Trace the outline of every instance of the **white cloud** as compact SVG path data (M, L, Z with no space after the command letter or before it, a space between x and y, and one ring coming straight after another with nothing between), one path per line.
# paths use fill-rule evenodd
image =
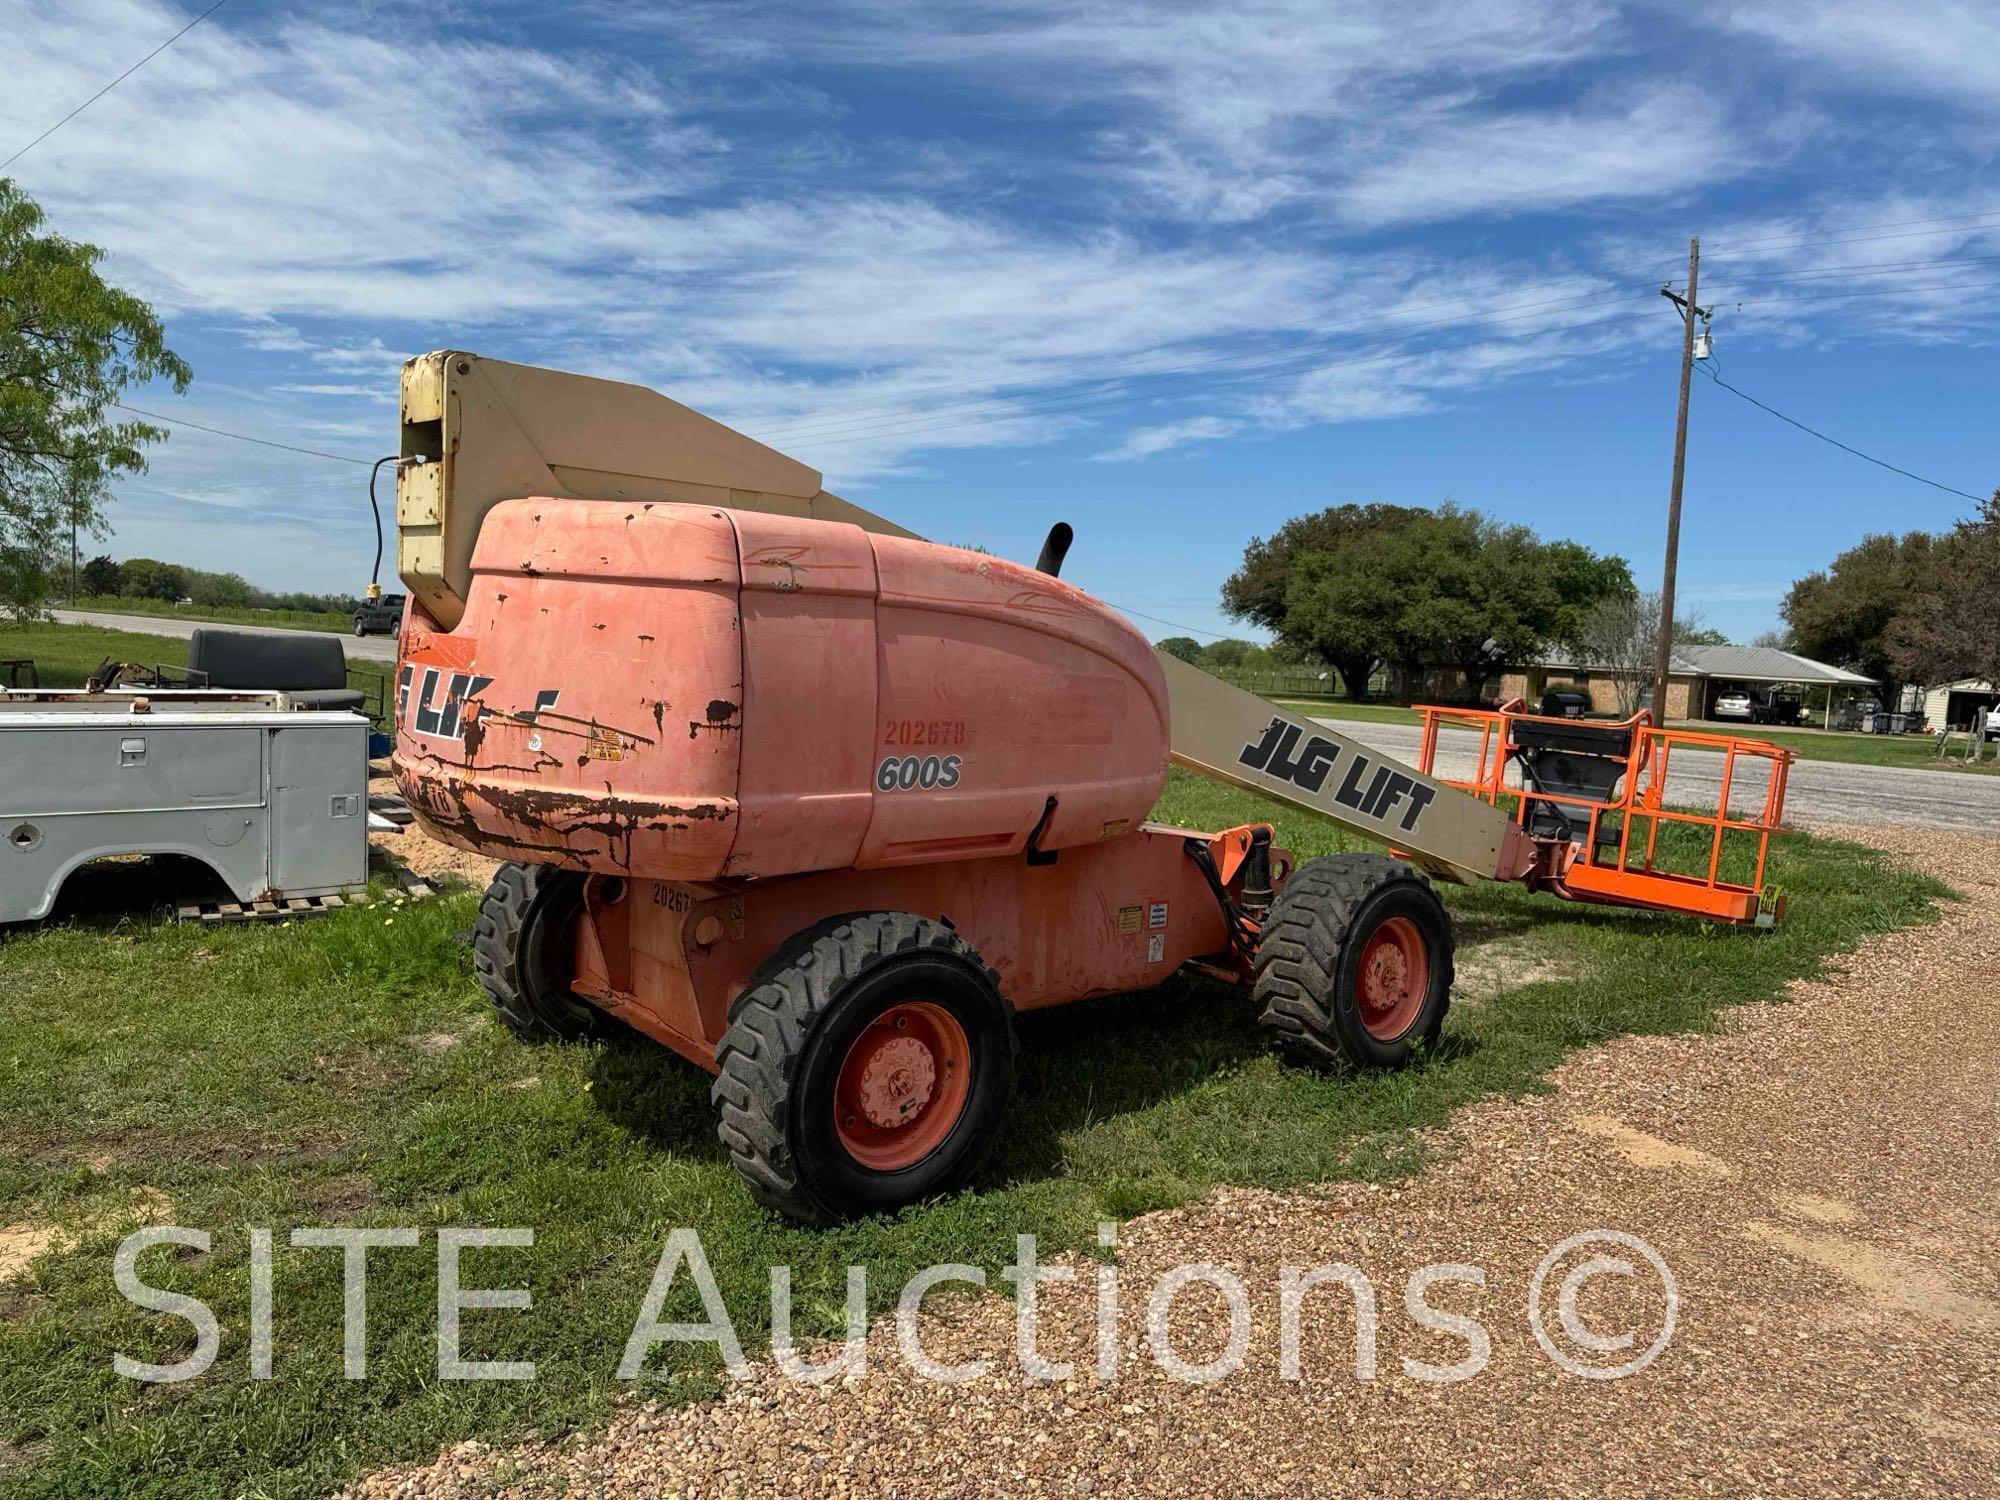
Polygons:
M1184 445L1230 437L1241 431L1245 425L1241 420L1211 416L1199 416L1156 427L1145 427L1132 430L1113 448L1094 456L1098 461L1119 461L1148 458Z
M1834 0L1741 0L1718 9L1715 19L1729 27L1776 43L1795 53L1829 62L1844 71L1850 83L1871 90L1906 89L1929 95L1943 90L1988 114L2000 105L2000 12L1987 0Z
M1522 110L1499 114L1449 110L1415 141L1356 171L1348 187L1333 190L1345 214L1361 224L1453 219L1476 213L1519 213L1638 198L1653 199L1719 185L1772 158L1768 147L1755 158L1710 95L1689 86L1669 85L1627 91L1572 109Z

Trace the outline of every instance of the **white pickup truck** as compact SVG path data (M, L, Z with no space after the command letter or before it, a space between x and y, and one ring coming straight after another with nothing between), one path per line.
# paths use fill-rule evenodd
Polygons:
M2000 705L1986 711L1983 716L1983 730L1984 738L1990 741L2000 740Z

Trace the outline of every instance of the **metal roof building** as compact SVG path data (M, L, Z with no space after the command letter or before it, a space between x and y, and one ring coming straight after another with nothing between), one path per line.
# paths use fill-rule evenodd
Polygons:
M1877 679L1770 646L1690 645L1678 646L1671 655L1667 700L1668 719L1700 719L1710 716L1717 697L1729 687L1756 689L1773 686L1796 686L1813 701L1813 713L1830 726L1837 695L1847 702L1878 686ZM1558 655L1502 675L1500 697L1521 696L1537 702L1547 686L1568 685L1586 688L1596 712L1630 712L1636 683L1643 685L1650 676L1648 669L1612 666ZM1639 695L1639 702L1651 701L1649 690Z
M1689 645L1676 648L1672 654L1672 672L1732 682L1790 684L1805 686L1870 687L1878 685L1876 679L1772 647L1726 645Z

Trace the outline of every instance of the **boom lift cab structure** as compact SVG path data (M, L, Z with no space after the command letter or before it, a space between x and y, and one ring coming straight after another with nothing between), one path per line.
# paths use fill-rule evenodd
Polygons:
M1452 984L1452 928L1427 878L1530 880L1559 891L1573 863L1486 782L1465 792L1155 651L1116 611L1058 577L1070 530L1058 524L1035 567L926 541L825 491L813 470L644 388L442 351L405 365L397 507L400 572L410 594L398 665L396 780L418 819L438 839L506 860L484 898L473 949L480 980L507 1023L534 1037L589 1037L615 1017L712 1071L721 1137L753 1194L779 1211L814 1223L891 1208L965 1184L992 1144L1012 1081L1015 1013L1155 985L1186 965L1244 986L1281 1049L1311 1065L1395 1066L1438 1036ZM1294 862L1265 824L1202 832L1147 821L1172 763L1327 817L1398 852Z

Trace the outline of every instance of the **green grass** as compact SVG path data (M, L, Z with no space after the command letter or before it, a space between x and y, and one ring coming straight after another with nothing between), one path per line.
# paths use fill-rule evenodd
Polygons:
M1963 763L1964 741L1962 736L1955 740L1950 754L1940 759L1937 738L1927 735L1881 735L1839 732L1804 733L1776 730L1763 726L1748 726L1734 730L1717 725L1703 727L1765 739L1794 750L1802 759L1920 769L1992 773L2000 770L2000 757L1996 757L1991 746L1983 748L1983 758L1976 766Z
M1869 934L1928 919L1942 889L1858 846L1788 835L1774 849L1775 876L1792 894L1787 925L1770 934L1557 902L1498 885L1445 892L1464 942L1519 938L1570 974L1458 1006L1434 1055L1405 1072L1339 1079L1281 1066L1265 1052L1242 994L1202 978L1024 1019L1020 1085L997 1157L974 1190L885 1219L811 1233L756 1209L729 1172L712 1127L705 1075L651 1043L529 1047L494 1025L453 932L473 923L473 895L350 910L289 927L188 928L120 910L164 898L129 866L74 894L62 921L0 939L0 1224L52 1222L78 1238L0 1290L0 1494L12 1497L320 1494L368 1465L426 1457L443 1443L600 1423L625 1389L612 1376L666 1234L697 1228L749 1349L764 1342L770 1265L789 1262L809 1329L834 1332L845 1265L866 1265L871 1305L880 1311L914 1269L940 1260L1004 1266L1019 1231L1041 1235L1045 1255L1090 1245L1095 1221L1189 1201L1222 1182L1294 1190L1337 1179L1399 1180L1425 1163L1414 1134L1474 1098L1530 1091L1569 1051L1625 1033L1704 1032L1727 1006L1765 1001ZM308 1224L535 1226L534 1249L472 1252L466 1284L531 1287L533 1310L466 1315L468 1356L537 1360L534 1383L440 1384L435 1378L435 1246L369 1256L369 1380L341 1379L339 1256L285 1246L290 1227ZM207 1376L178 1386L135 1386L112 1374L112 1351L163 1362L186 1354L185 1324L126 1305L112 1290L111 1251L138 1218L142 1190L170 1197L173 1222L214 1232L209 1253L150 1252L145 1276L207 1300L224 1326L221 1358ZM1301 857L1347 847L1331 827L1176 771L1159 806L1163 818L1211 828L1268 816ZM275 1380L246 1378L248 1227L276 1228ZM642 1391L675 1402L716 1390L712 1355L672 1345ZM701 1316L684 1278L665 1317Z
M152 666L185 666L188 644L185 639L86 625L0 622L0 658L33 658L42 687L78 687L106 659ZM354 658L348 667L350 684L372 693L386 694L386 683L393 669L390 663Z
M222 606L183 605L166 601L113 596L86 596L60 604L61 608L102 613L116 613L207 622L347 633L354 627L352 613Z

